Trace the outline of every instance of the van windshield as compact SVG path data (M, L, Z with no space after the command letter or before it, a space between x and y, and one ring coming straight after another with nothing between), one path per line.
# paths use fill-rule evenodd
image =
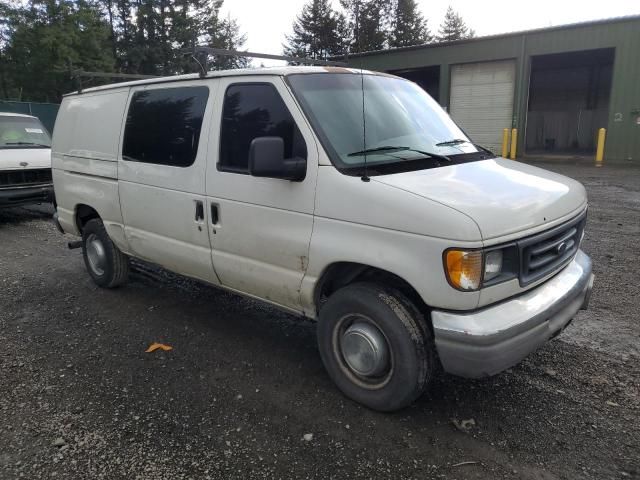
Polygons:
M45 128L37 118L6 115L0 115L0 149L21 148L50 148L51 144L51 140L49 134Z
M476 147L443 109L421 88L412 82L388 76L367 74L319 73L315 74L291 74L287 79L295 95L313 126L334 165L347 173L360 174L365 162L374 174L435 167L488 158L489 152ZM364 124L363 119L363 86L364 90ZM366 132L363 142L364 125Z

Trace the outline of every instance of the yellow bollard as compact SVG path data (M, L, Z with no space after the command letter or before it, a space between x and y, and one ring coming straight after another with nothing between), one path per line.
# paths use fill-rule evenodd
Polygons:
M503 131L502 152L502 157L507 159L508 151L509 133L509 129L506 127Z
M598 132L597 148L595 162L595 167L601 167L603 163L604 147L605 146L606 130L605 128L600 128Z
M511 132L511 144L510 155L510 159L515 160L516 158L517 138L518 130L514 127Z

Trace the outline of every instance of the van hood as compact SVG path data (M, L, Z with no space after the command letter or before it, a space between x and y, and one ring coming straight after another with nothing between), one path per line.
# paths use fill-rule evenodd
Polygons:
M28 169L45 168L51 168L51 148L0 148L0 170Z
M585 207L587 201L585 189L580 183L567 177L515 161L499 158L417 171L371 177L373 181L382 183L446 205L471 217L477 224L484 240L505 236L545 224L564 217Z

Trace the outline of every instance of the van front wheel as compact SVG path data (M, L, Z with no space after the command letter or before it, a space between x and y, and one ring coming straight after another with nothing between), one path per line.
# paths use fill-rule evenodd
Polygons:
M329 375L343 393L350 398L370 408L380 411L393 411L406 407L421 395L432 377L436 360L431 334L423 316L411 301L398 290L371 283L357 283L345 287L331 295L320 311L318 327L318 341L321 357Z
M82 232L82 248L85 265L91 277L98 286L106 288L112 288L121 285L127 281L129 270L128 258L118 248L109 237L103 223L100 219L91 219L85 225Z

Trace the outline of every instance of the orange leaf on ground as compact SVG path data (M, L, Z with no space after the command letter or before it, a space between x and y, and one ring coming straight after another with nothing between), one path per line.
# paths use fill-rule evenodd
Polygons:
M149 353L154 351L160 349L164 351L169 351L173 349L173 347L163 344L153 342L148 348L145 352L145 353Z

